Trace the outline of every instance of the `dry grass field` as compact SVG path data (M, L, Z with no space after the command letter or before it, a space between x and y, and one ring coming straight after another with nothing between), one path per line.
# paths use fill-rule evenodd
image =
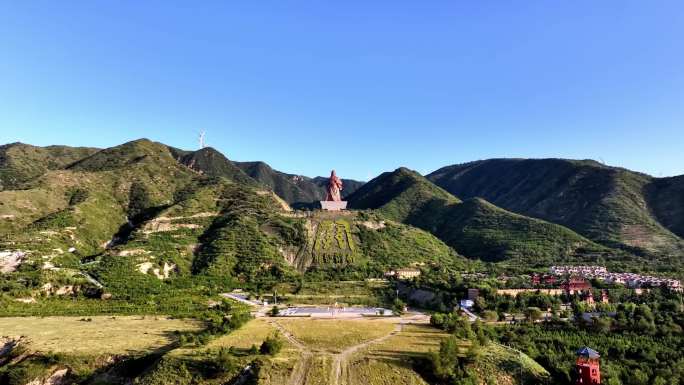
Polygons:
M39 351L95 355L100 354L127 354L150 350L167 344L173 341L172 333L176 330L198 330L201 325L195 321L173 319L157 316L129 316L123 317L98 316L87 318L91 321L86 321L79 317L20 317L0 318L0 336L8 336L13 337L24 336L29 338L31 349Z
M397 319L370 319L348 320L314 319L281 319L276 320L278 323L292 334L297 339L309 348L319 350L338 353L346 348L387 335L394 330Z
M227 347L233 346L237 348L247 349L253 345L260 346L264 339L277 330L269 324L266 319L261 318L250 321L237 330L236 330L229 334L218 338L210 342L207 346L207 348Z
M449 335L428 325L418 324L403 325L402 331L376 344L372 344L366 349L357 353L350 361L347 373L346 384L395 385L423 385L427 383L410 367L409 360L413 356L425 354L430 351L438 350L440 341Z

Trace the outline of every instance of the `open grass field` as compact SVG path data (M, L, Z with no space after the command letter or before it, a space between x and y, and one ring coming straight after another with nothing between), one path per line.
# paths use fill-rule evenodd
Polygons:
M215 348L235 346L236 348L247 349L254 345L259 346L267 337L276 331L276 329L268 323L264 318L251 320L240 328L227 335L218 338L210 342L207 346L207 348Z
M197 330L202 326L196 321L172 319L158 316L129 316L123 317L98 316L89 317L90 321L85 321L78 317L19 317L0 318L0 336L8 336L12 337L25 336L29 338L31 348L38 351L94 355L101 354L128 354L151 350L167 344L173 341L173 331L178 330Z
M412 369L409 361L411 357L424 354L430 351L438 350L440 342L447 334L428 325L418 324L408 324L403 326L402 331L376 344L371 345L366 349L357 353L350 361L345 380L347 384L398 385L423 385L427 383Z
M411 367L409 363L405 362L391 362L365 357L356 362L350 367L349 374L347 381L347 385L428 385Z
M349 347L387 335L394 330L397 319L370 319L348 320L322 319L280 319L276 321L297 339L310 349L338 353Z

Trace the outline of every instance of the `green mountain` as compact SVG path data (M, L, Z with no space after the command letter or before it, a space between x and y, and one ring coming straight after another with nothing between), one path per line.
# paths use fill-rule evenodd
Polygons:
M311 203L325 199L328 180L328 178L322 177L311 178L298 175L284 173L273 169L267 164L263 162L234 162L235 165L241 169L248 175L263 185L267 186L287 202L294 207L312 207ZM342 192L344 197L348 196L358 189L364 183L355 180L343 179L344 188Z
M304 274L310 279L351 278L380 277L387 269L415 265L463 266L466 260L428 232L365 212L294 212L274 193L234 167L213 149L186 152L144 139L91 153L61 169L49 169L33 179L27 189L0 191L0 271L8 273L0 275L0 304L10 309L25 306L14 301L17 296L37 297L48 295L31 309L48 304L52 291L70 292L74 290L111 295L117 306L144 306L153 302L157 306L176 306L183 296L173 290L185 293L195 288L247 286L258 290L284 284L295 284Z
M321 189L311 183L309 178L284 173L274 170L265 162L235 162L236 167L239 167L243 172L262 184L269 187L289 204L294 205L308 204L323 199L323 193Z
M250 177L220 152L210 147L206 147L196 151L185 151L173 148L169 149L177 158L179 162L200 173L208 176L217 177L223 177L238 183L247 184L254 186L258 184L255 180Z
M451 193L463 198L480 197L498 206L523 215L539 218L566 226L595 241L611 247L619 247L637 253L681 260L684 250L681 237L684 229L682 214L684 210L684 178L655 178L621 168L609 167L591 160L535 159L493 159L445 167L427 175L428 179Z
M561 261L567 258L576 258L605 251L601 247L568 229L558 225L512 213L491 204L481 199L470 199L464 202L431 182L416 172L403 168L390 173L385 173L364 185L349 198L350 205L355 208L364 209L374 209L388 218L422 228L429 231L464 255L490 261L513 260L523 263L536 264L546 264Z
M34 146L21 143L12 143L0 146L0 191L4 190L17 189L26 187L29 181L42 175L49 170L61 169L76 161L95 153L99 149L82 147L53 146L41 147Z
M343 183L342 198L345 199L366 183L366 182L349 179L341 178ZM329 177L323 177L319 176L311 179L311 182L318 186L323 192L325 197L325 192L327 191L327 187L329 182Z
M314 203L325 198L328 179L321 177L311 178L304 176L284 173L273 169L267 164L263 162L239 162L231 161L215 149L209 147L194 151L186 151L173 148L169 149L179 161L192 169L205 175L228 178L239 183L265 186L270 189L291 206L299 208L306 207L314 207ZM352 180L343 179L344 185L343 196L349 195L364 183Z

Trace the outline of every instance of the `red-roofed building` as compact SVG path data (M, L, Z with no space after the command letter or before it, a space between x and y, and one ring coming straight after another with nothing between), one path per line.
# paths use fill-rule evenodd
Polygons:
M585 347L577 351L577 359L576 364L577 378L574 385L597 385L601 384L600 373L600 366L599 361L600 355L595 350Z
M561 285L561 288L570 294L575 294L573 293L579 292L586 291L591 289L591 284L587 280L580 277L571 277Z

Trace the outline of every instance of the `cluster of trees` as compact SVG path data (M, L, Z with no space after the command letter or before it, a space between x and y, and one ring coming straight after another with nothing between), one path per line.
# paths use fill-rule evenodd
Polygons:
M589 346L601 353L601 368L603 383L609 385L671 385L684 384L684 358L681 354L681 350L684 346L684 338L681 334L665 337L654 337L631 332L606 332L582 329L567 323L560 324L551 323L539 325L524 324L505 327L497 330L499 340L524 352L545 367L551 374L555 384L573 384L574 374L575 351L582 346Z
M496 294L496 289L484 286L480 290L480 296L475 302L474 310L488 320L498 319L504 313L523 314L528 322L542 319L542 312L551 309L553 316L541 323L523 322L493 327L482 327L478 322L472 324L452 311L458 298L466 297L468 284L454 274L422 277L411 285L438 293L431 305L435 309L449 309L432 315L431 324L451 333L458 339L492 339L520 350L534 359L551 373L551 384L572 384L575 376L574 369L577 348L588 346L600 352L603 383L611 385L637 385L684 384L684 357L681 353L684 348L684 308L680 293L657 288L638 295L632 290L611 287L607 290L611 303L589 305L576 296L552 296L539 292L520 293L517 297ZM444 368L445 360L454 363L451 372L468 378L461 359L448 358L449 348L439 352L441 361L434 360L433 370L437 373L447 373ZM566 311L560 311L560 303L570 303L571 307ZM597 289L593 298L600 299L601 291ZM447 377L442 376L440 381L448 384Z
M431 316L430 324L452 334L442 341L438 351L430 352L426 360L417 362L417 369L427 378L438 384L473 385L483 383L474 366L483 355L483 349L489 345L494 334L492 330L479 321L472 323L466 318L455 313L436 313ZM497 383L495 379L485 379L485 383L492 384Z
M481 354L481 347L475 342L470 342L469 346L461 339L455 336L451 336L441 341L439 351L429 353L428 359L430 375L440 384L459 385L477 385L481 383L477 372L472 368L472 364L476 363ZM460 351L463 349L467 350L465 354Z
M681 353L684 348L684 315L680 294L663 289L654 289L639 296L629 293L625 293L620 304L609 306L613 309L599 309L598 316L592 317L589 322L579 316L584 309L579 306L574 306L575 320L565 322L557 319L537 325L527 324L509 325L498 329L496 338L521 350L536 360L550 371L557 384L571 384L574 376L573 369L576 349L587 345L601 353L603 383L610 385L637 385L684 384L684 358Z
M203 317L197 317L204 320L205 324L205 328L198 331L177 331L178 339L181 346L192 345L198 346L205 345L214 338L218 336L227 334L239 328L253 318L246 309L233 309L230 303L224 301L222 304L206 311Z

